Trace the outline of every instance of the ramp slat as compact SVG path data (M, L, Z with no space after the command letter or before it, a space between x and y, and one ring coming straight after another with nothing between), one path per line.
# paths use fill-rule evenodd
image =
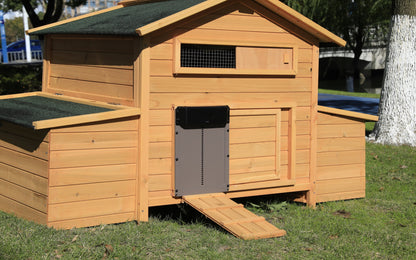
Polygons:
M187 196L183 196L183 200L188 204L212 220L237 237L247 240L250 239L256 239L276 237L282 236L286 234L286 232L277 228L262 217L258 216L244 208L243 205L236 203L230 199L225 197L225 193L220 193L216 194L208 194Z

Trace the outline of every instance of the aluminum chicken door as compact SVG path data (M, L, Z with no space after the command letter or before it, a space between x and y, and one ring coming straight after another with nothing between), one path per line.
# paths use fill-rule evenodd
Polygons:
M198 194L224 192L228 191L229 183L229 106L213 106L211 107L177 107L175 111L175 195L180 196Z

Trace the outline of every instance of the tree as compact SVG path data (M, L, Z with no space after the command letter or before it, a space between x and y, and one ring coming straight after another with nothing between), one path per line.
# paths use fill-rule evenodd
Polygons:
M9 44L18 40L20 40L24 38L24 28L23 21L22 17L17 17L17 18L5 20L5 26L6 38L7 44Z
M63 11L64 5L68 5L72 7L76 7L80 5L85 4L86 0L0 0L0 7L5 11L9 10L18 11L22 10L22 5L26 10L30 20L33 27L37 27L58 21L62 15ZM36 7L40 5L44 6L45 12L41 18L35 11Z
M377 143L399 145L408 144L406 145L416 146L416 0L394 0L393 13L391 18L389 40L383 83L379 108L379 119L372 134L372 136Z
M391 0L284 0L287 4L329 30L337 34L342 36L347 43L347 48L353 51L354 55L353 62L354 78L358 79L360 74L359 61L363 48L370 43L373 38L382 39L388 27L389 19L391 15ZM358 80L356 80L355 89L358 90Z

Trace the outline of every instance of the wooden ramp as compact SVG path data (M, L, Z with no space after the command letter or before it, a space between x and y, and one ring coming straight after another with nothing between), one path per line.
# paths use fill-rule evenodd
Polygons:
M278 229L273 225L265 220L265 218L258 216L244 208L243 204L238 204L228 198L226 198L224 193L216 193L214 194L208 194L184 196L182 197L185 202L215 222L234 235L245 240L267 238L283 236L286 234L286 231Z

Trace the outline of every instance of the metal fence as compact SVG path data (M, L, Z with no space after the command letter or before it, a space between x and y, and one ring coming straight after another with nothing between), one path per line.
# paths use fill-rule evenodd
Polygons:
M14 62L22 62L26 61L26 52L27 51L23 50L22 51L8 52L8 58L9 62L13 63ZM43 55L41 50L37 50L39 51L32 51L31 53L33 62L34 61L40 61L43 59ZM3 58L1 58L1 62L3 62Z

